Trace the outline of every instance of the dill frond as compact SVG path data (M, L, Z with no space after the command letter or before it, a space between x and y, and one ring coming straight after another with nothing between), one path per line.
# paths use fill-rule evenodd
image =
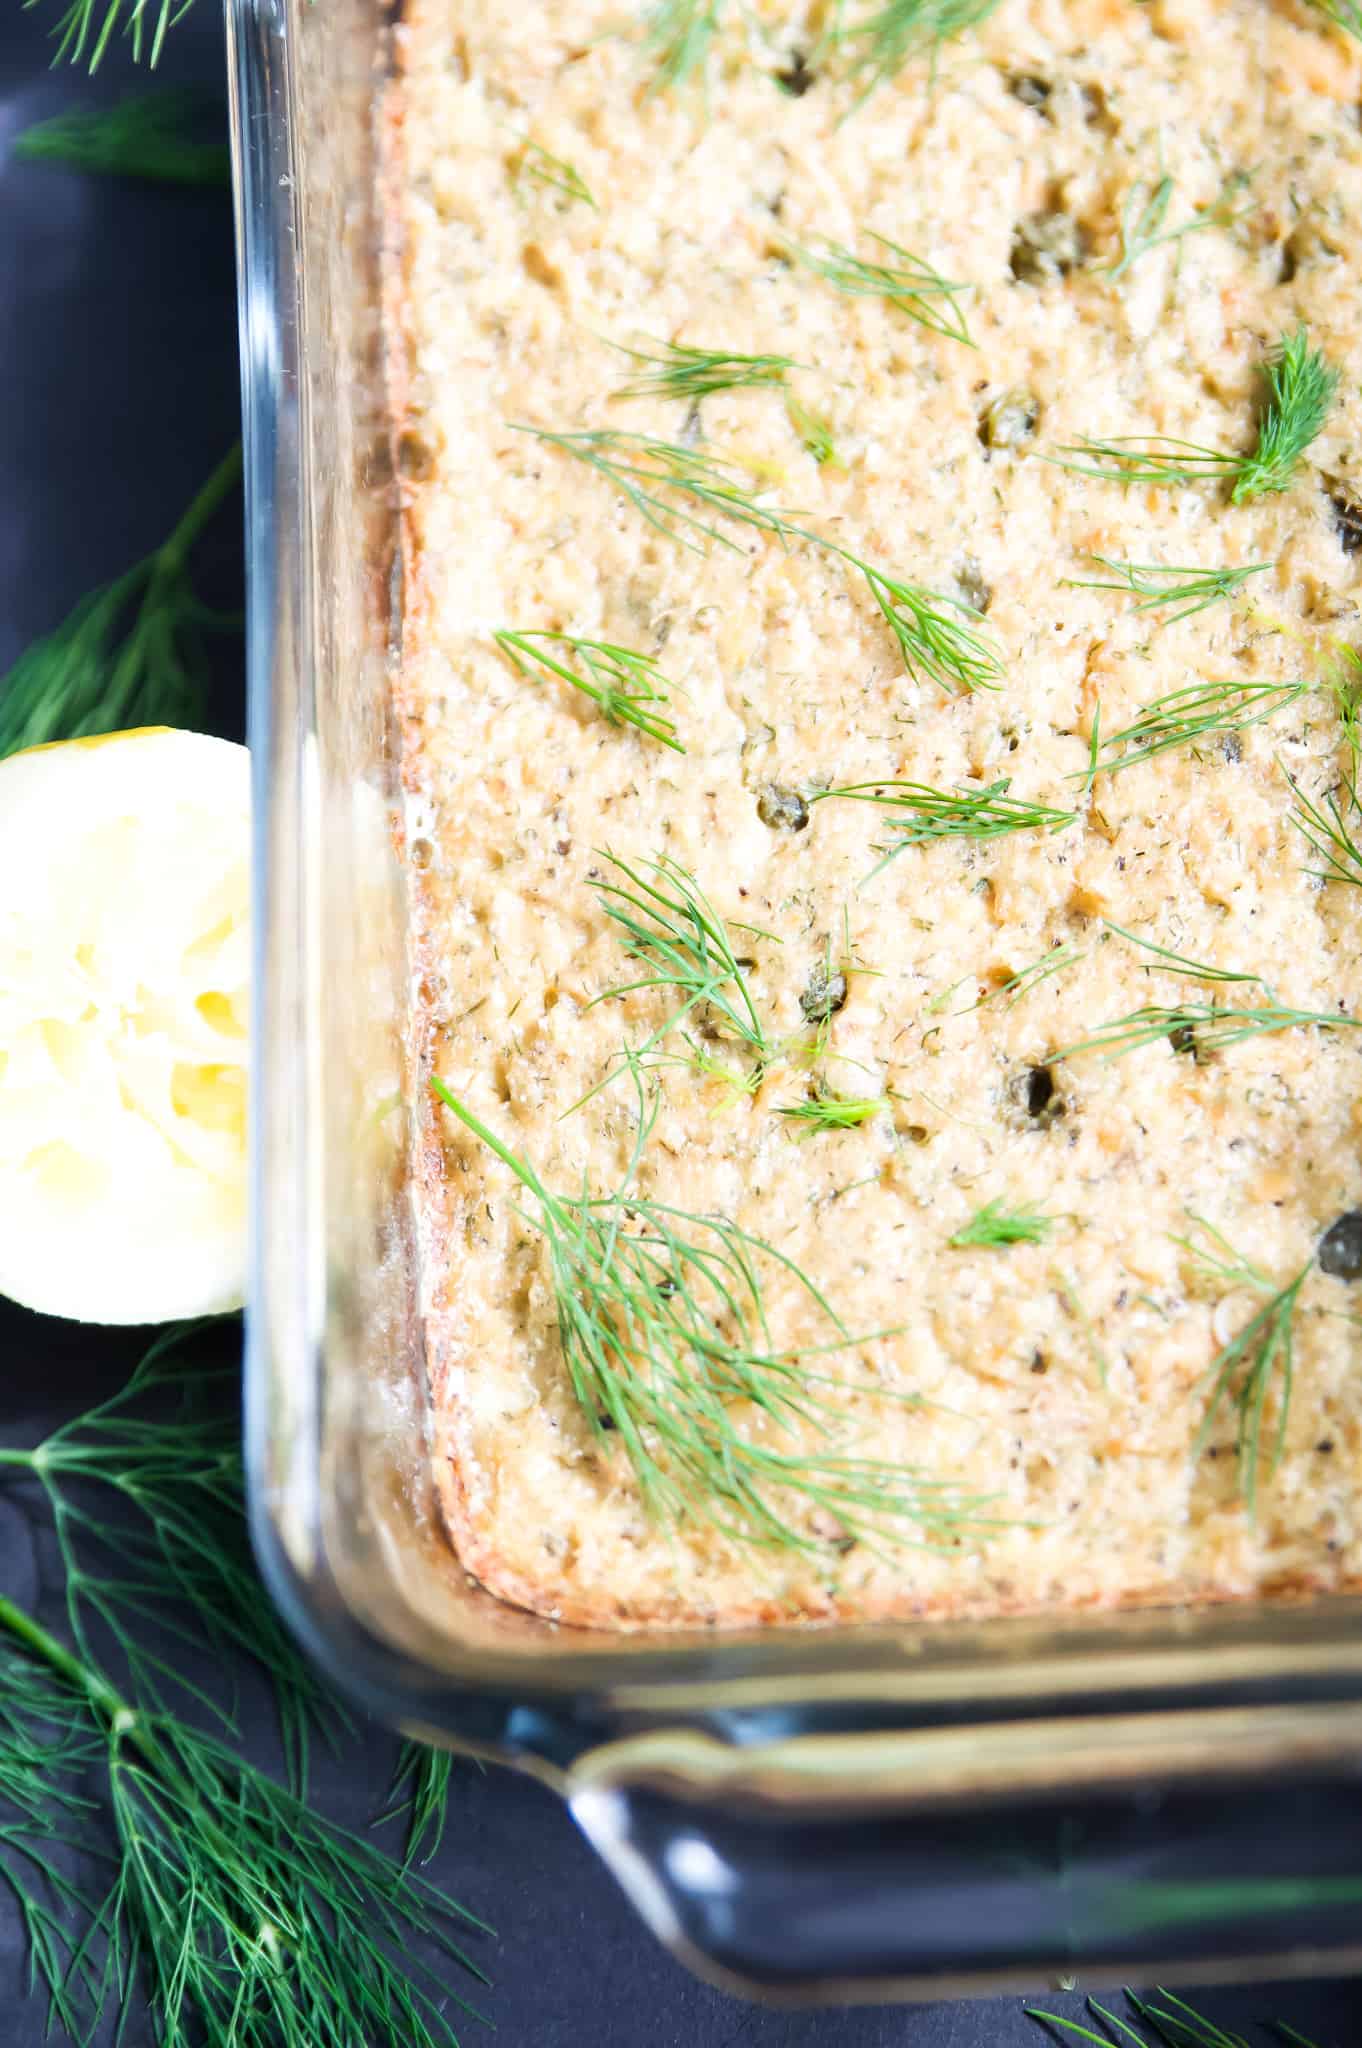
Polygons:
M1327 792L1322 807L1306 796L1295 780L1288 775L1295 805L1289 820L1302 835L1324 865L1308 871L1323 880L1362 886L1362 849L1355 826L1349 821L1362 817L1356 784L1349 778L1342 784L1347 799L1341 810L1335 792Z
M1266 392L1253 449L1239 455L1168 436L1129 436L1106 440L1085 437L1062 446L1056 459L1060 466L1094 479L1128 485L1139 483L1168 486L1222 480L1230 486L1230 501L1237 505L1255 496L1287 490L1301 456L1322 429L1336 393L1340 375L1310 343L1304 326L1281 338L1263 364Z
M1202 1382L1209 1390L1205 1415L1193 1446L1194 1455L1202 1454L1224 1404L1231 1403L1237 1415L1236 1452L1240 1489L1250 1517L1255 1514L1260 1477L1274 1475L1284 1448L1294 1370L1294 1319L1299 1295L1314 1262L1309 1260L1288 1284L1274 1291L1263 1274L1232 1247L1222 1233L1199 1217L1192 1217L1205 1240L1177 1239L1209 1273L1232 1288L1247 1286L1260 1293L1269 1292L1269 1300L1215 1357ZM1269 1442L1264 1444L1268 1395L1276 1394L1276 1423Z
M518 670L537 682L546 674L555 676L598 705L609 723L630 725L675 751L685 753L674 722L662 707L668 707L671 685L652 656L612 644L558 632L499 629L492 637ZM586 674L575 670L546 650L550 644L564 647L582 666Z
M847 21L839 16L830 34L833 43L848 53L850 74L862 87L862 98L896 75L911 59L925 55L935 58L942 45L978 25L994 12L1000 0L873 0L868 10Z
M722 24L725 0L654 0L646 15L645 47L657 66L650 92L682 87L706 68L711 46Z
M1362 657L1352 647L1340 646L1335 649L1337 661L1325 677L1325 686L1338 715L1342 740L1352 763L1354 783L1362 771Z
M630 1466L646 1512L661 1527L711 1526L744 1550L792 1551L824 1559L835 1544L956 1546L967 1532L988 1529L987 1501L919 1471L840 1450L834 1436L842 1415L813 1359L857 1343L815 1284L784 1252L721 1216L694 1214L637 1194L626 1183L610 1194L557 1195L440 1080L430 1085L447 1110L510 1170L535 1205L527 1217L544 1241L557 1310L559 1339L572 1392L602 1454L621 1453ZM827 1326L828 1341L812 1350L780 1346L769 1329L763 1273L785 1275ZM811 1429L817 1445L805 1450L789 1440ZM829 1535L814 1534L811 1515L831 1525ZM649 1135L647 1119L639 1132L639 1152Z
M226 141L204 139L204 130L222 128L222 103L211 95L174 90L139 96L108 108L69 112L34 124L16 136L10 150L15 159L55 163L81 171L197 186L227 186L230 181L230 153Z
M597 203L584 180L570 162L553 154L527 135L519 146L516 170L517 180L535 183L557 192L570 201L584 204L593 211L598 211Z
M981 615L967 603L881 571L845 549L827 541L821 544L859 572L896 640L907 673L916 680L923 674L950 695L969 694L980 689L997 689L1006 672L994 646L972 625Z
M1305 682L1215 681L1188 685L1151 702L1127 727L1106 735L1094 734L1093 758L1088 769L1080 772L1085 781L1097 773L1115 774L1149 760L1164 751L1234 734L1269 720L1308 693L1311 686Z
M1237 567L1203 568L1198 566L1126 563L1095 555L1090 559L1112 573L1110 579L1063 579L1063 587L1129 592L1139 598L1133 609L1139 614L1175 605L1166 623L1174 623L1233 596L1250 577L1273 566L1268 563L1255 563Z
M1142 2000L1127 1988L1125 1998L1145 2030L1139 2032L1122 2017L1093 1998L1086 2000L1085 2011L1091 2018L1100 2020L1108 2031L1099 2034L1079 2020L1033 2008L1025 2008L1026 2016L1097 2048L1147 2048L1249 2048L1242 2036L1227 2032L1180 1999L1163 1990L1154 1995L1167 2002L1161 2007Z
M485 1981L455 1930L482 1926L444 1893L357 1836L325 1821L264 1773L172 1714L149 1710L124 1693L96 1662L70 1648L6 1596L0 1595L0 1630L17 1648L1 1661L6 1719L31 1716L28 1750L9 1749L7 1775L19 1798L22 1835L0 1830L0 1870L20 1902L34 1967L47 1985L50 2013L67 2026L69 2039L89 2044L139 1981L157 2039L230 2041L238 2048L362 2040L387 2048L458 2048L448 2003L476 2012L447 1982L450 1962ZM116 1846L103 1898L84 1900L56 1872L40 1826L55 1800L56 1828L70 1832L107 1812ZM54 1892L68 1913L59 1918L46 1901ZM54 1795L53 1769L66 1777Z
M1256 973L1222 968L1193 960L1143 937L1107 919L1106 929L1156 957L1160 968L1148 967L1147 972L1162 971L1176 976L1215 983L1247 983L1260 984L1262 978Z
M1045 1240L1053 1226L1053 1219L1039 1211L1023 1209L1008 1212L1001 1199L994 1199L982 1206L967 1223L947 1240L948 1247L957 1248L1003 1248L1019 1243L1039 1243Z
M134 64L145 59L153 70L159 59L166 33L187 11L193 0L71 0L51 31L56 43L53 63L83 61L88 53L88 69L93 76L100 64L117 29L127 37Z
M1344 32L1362 42L1362 4L1357 0L1311 0L1311 4Z
M656 529L693 551L702 551L697 535L735 550L738 544L710 520L717 517L753 528L787 543L791 537L815 538L794 524L792 514L762 504L749 476L737 463L701 450L623 430L598 429L562 434L522 423L511 423L513 431L528 434L591 468L604 477ZM697 506L711 518L700 517L688 507Z
M1148 1005L1101 1026L1094 1034L1051 1055L1056 1062L1090 1051L1099 1051L1114 1058L1143 1046L1167 1039L1174 1053L1205 1057L1257 1036L1298 1027L1357 1028L1362 1021L1342 1012L1297 1010L1281 1005L1269 996L1261 1005L1241 1007L1220 1007L1212 1004Z
M397 1803L390 1811L407 1815L405 1862L428 1864L439 1852L448 1823L453 1755L448 1751L414 1740L402 1742L393 1776L392 1793Z
M820 467L843 467L837 455L832 428L826 417L809 407L793 393L786 393L786 410L789 421L805 450Z
M218 467L162 546L118 579L86 596L55 631L32 644L0 681L0 758L35 745L145 725L194 723L202 708L204 660L203 628L222 624L194 595L187 561L203 530L240 477L239 447Z
M750 989L744 961L737 954L727 923L686 868L667 855L632 866L605 850L597 855L608 864L612 875L588 877L605 913L621 934L625 955L650 970L641 979L607 989L597 1002L649 988L662 988L679 1000L667 1020L637 1052L646 1053L691 1013L702 1009L708 1024L736 1038L760 1064L774 1052ZM767 937L750 926L737 927L753 936Z
M927 262L886 237L867 230L867 237L893 260L873 262L857 256L851 248L821 236L811 245L791 242L785 245L787 254L843 294L876 298L894 306L931 331L973 346L958 298L971 289L970 285L950 281Z
M782 355L715 351L676 342L666 342L655 352L611 344L634 362L648 366L630 382L618 388L613 395L619 399L655 396L692 403L724 390L743 388L777 388L783 386L787 371L797 365Z
M819 1092L797 1103L776 1106L778 1115L800 1126L796 1136L806 1138L825 1132L859 1128L883 1112L888 1106L887 1097L860 1098L842 1097Z
M1236 505L1254 496L1284 492L1289 486L1301 456L1322 430L1337 391L1340 373L1329 365L1322 352L1311 347L1303 325L1281 339L1263 367L1267 390L1255 447L1241 465L1231 496Z
M890 779L878 782L841 786L813 793L810 802L845 799L876 805L898 838L885 852L880 868L909 845L954 838L988 841L1021 830L1058 831L1076 822L1077 813L1053 808L1009 796L1010 778L1003 777L986 786L945 791L911 781Z
M1071 947L1055 946L1046 955L1010 976L994 993L1005 996L1009 1007L1054 975L1076 964L1086 956L1085 950Z
M1178 242L1188 236L1210 228L1227 226L1252 210L1252 206L1234 207L1232 202L1248 181L1242 173L1230 178L1213 204L1196 210L1188 220L1172 228L1164 226L1174 192L1173 179L1165 174L1153 186L1137 181L1127 195L1121 218L1121 257L1107 269L1113 280L1128 271L1140 258L1158 246Z

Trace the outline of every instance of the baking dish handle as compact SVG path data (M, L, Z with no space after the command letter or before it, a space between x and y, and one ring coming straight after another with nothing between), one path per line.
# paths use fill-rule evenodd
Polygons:
M1036 1796L882 1801L872 1811L773 1789L764 1795L627 1762L599 1753L584 1760L569 1794L574 1816L658 1937L694 1968L734 1990L832 2000L900 1995L917 1998L1068 1983L1279 1975L1356 1966L1362 1938L1362 1775L1323 1766L1274 1780L1266 1794L1262 1772L1055 1789Z

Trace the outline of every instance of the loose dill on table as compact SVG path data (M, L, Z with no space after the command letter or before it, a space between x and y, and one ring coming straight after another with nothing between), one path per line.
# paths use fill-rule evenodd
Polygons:
M720 518L759 531L786 546L803 540L850 567L863 581L893 635L908 674L926 676L949 693L996 687L1005 672L996 650L976 627L979 614L968 604L893 575L801 523L801 515L766 503L741 465L714 453L618 429L593 429L561 434L525 423L511 423L511 430L526 434L584 464L606 479L651 526L694 552L709 540L738 552L738 544L713 521Z
M1268 563L1253 563L1237 567L1205 568L1193 565L1139 564L1119 561L1095 554L1089 559L1110 572L1110 578L1062 578L1062 587L1129 592L1139 600L1132 609L1138 614L1175 606L1166 623L1176 623L1236 594L1249 578L1273 566Z
M787 1551L825 1559L830 1549L860 1542L875 1550L907 1543L950 1548L992 1526L988 1500L920 1471L840 1449L836 1433L846 1420L831 1390L913 1401L871 1382L841 1379L816 1370L815 1360L871 1341L852 1336L814 1281L785 1253L725 1217L692 1213L638 1194L626 1179L609 1195L551 1193L534 1170L434 1076L430 1086L446 1109L508 1168L535 1206L524 1214L544 1240L557 1312L559 1340L574 1399L603 1454L625 1456L649 1517L661 1527L709 1526L743 1549ZM787 1279L827 1329L826 1341L813 1346L780 1346L768 1325L764 1272ZM652 1126L641 1099L636 1165ZM750 1413L764 1435L751 1434L739 1418ZM810 1449L792 1441L806 1431L816 1440ZM830 1532L814 1534L813 1517Z
M217 96L173 89L139 96L107 108L68 112L31 125L12 140L11 155L18 160L55 163L80 171L196 186L229 186L230 152L225 138L211 136L223 128L224 108Z
M1130 725L1103 735L1096 720L1089 766L1073 775L1088 784L1097 773L1113 775L1147 761L1168 750L1227 737L1267 721L1306 695L1312 686L1305 681L1214 681L1190 684L1157 699L1140 711Z
M1128 436L1107 440L1084 437L1059 449L1058 465L1093 479L1124 484L1184 485L1207 480L1226 482L1231 503L1238 504L1258 495L1284 492L1290 485L1302 455L1323 428L1337 389L1340 374L1310 342L1303 326L1282 337L1263 363L1265 390L1253 448L1239 455L1170 436Z
M1214 202L1195 211L1189 219L1172 228L1164 226L1175 190L1173 179L1165 173L1153 186L1137 181L1127 194L1121 217L1121 256L1106 269L1112 280L1124 274L1143 256L1158 246L1179 242L1188 236L1215 227L1226 227L1253 210L1252 204L1236 208L1232 202L1249 182L1243 173L1230 178Z
M1098 2033L1081 2020L1035 2008L1025 2007L1027 2017L1098 2048L1249 2048L1242 2036L1228 2031L1177 1996L1162 1989L1143 1999L1128 1989L1123 1993L1142 2031L1094 1998L1087 1998L1084 2009L1088 2016L1101 2022L1106 2031ZM1274 2032L1293 2048L1318 2048L1294 2029L1278 2021Z
M571 202L581 203L598 212L597 203L584 180L571 163L551 153L536 141L527 136L520 143L516 161L516 181L535 183L557 192Z
M1039 1211L1023 1208L1009 1211L1000 1197L983 1205L968 1222L946 1240L950 1248L1002 1248L1021 1243L1037 1244L1044 1241L1053 1227L1053 1219Z
M867 230L867 239L889 255L891 261L862 259L851 248L823 236L810 243L787 242L783 252L843 294L876 298L892 305L931 331L973 346L959 298L973 287L947 279L929 263L883 235Z
M619 399L655 396L693 403L727 389L782 388L788 371L796 366L792 359L776 354L748 354L713 350L671 341L659 344L655 351L610 344L613 348L644 368L612 394Z
M234 627L238 622L212 613L196 596L187 566L196 543L240 477L240 448L234 449L220 464L164 543L123 575L86 596L54 631L30 645L0 681L0 757L37 745L145 725L193 725L201 717L207 670L204 631Z
M653 656L610 643L553 631L499 629L492 635L497 645L521 673L539 682L547 674L558 678L598 705L609 723L629 725L680 754L686 752L669 712L669 691L673 688ZM582 665L577 671L548 650L556 644Z

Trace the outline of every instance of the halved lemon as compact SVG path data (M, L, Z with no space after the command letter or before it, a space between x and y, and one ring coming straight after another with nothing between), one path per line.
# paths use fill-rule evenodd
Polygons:
M249 779L247 750L222 739L151 727L33 749L0 762L0 1292L34 1309L89 1322L127 1324L192 1317L236 1306L242 1298L245 1254L247 1001L249 970Z

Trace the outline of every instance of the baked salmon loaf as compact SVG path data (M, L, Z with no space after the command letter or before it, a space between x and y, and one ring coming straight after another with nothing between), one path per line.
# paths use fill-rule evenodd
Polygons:
M944 12L915 0L661 0L409 0L384 116L390 218L386 316L405 527L404 626L397 672L418 991L414 1049L433 1449L450 1535L467 1570L499 1596L566 1622L610 1628L952 1615L1252 1597L1353 1584L1362 1570L1362 1109L1362 820L1355 794L1361 442L1362 45L1306 0L981 0Z

